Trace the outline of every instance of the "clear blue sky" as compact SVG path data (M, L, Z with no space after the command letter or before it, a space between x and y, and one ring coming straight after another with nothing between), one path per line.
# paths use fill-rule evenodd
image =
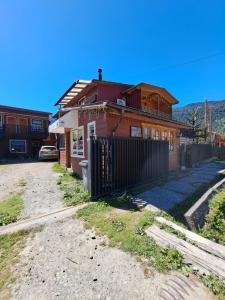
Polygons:
M67 88L77 79L91 79L97 77L97 67L103 68L103 79L131 83L137 83L142 81L165 87L184 105L189 102L202 100L205 96L209 99L225 99L225 1L197 0L161 0L155 1L141 0L137 1L127 0L21 0L0 0L0 104L50 111L55 111L53 105ZM181 65L180 64L211 55L213 56L195 63Z

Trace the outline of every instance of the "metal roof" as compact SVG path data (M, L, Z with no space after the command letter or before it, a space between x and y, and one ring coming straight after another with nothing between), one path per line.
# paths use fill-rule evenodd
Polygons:
M63 95L56 103L55 105L63 105L63 106L67 104L76 96L88 85L93 81L89 80L78 80L73 83L73 84Z

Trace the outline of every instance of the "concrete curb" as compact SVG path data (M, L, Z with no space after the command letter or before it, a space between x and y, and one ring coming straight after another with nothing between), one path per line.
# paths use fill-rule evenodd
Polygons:
M223 179L217 183L205 193L202 196L185 214L184 216L187 222L188 226L192 229L197 227L201 227L204 225L204 221L205 217L208 212L208 203L211 198L216 194L217 190L217 189L222 188L225 184L225 178Z

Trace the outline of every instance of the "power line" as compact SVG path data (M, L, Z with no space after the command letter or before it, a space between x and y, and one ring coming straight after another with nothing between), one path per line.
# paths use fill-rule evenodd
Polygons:
M215 53L210 55L201 57L194 59L184 62L171 65L164 67L160 67L152 69L151 71L163 70L186 65L191 64L205 60L215 57L224 55L225 53L225 51L223 51L221 52Z

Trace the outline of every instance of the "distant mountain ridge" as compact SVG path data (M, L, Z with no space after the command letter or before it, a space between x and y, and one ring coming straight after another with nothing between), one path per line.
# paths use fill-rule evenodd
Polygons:
M219 133L224 136L225 136L225 100L218 100L212 101L214 100L209 100L208 102L207 100L208 106L210 109L211 107L212 115L212 130ZM173 110L173 118L178 121L185 122L187 121L188 113L188 112L194 108L200 107L199 108L199 118L203 128L204 126L204 101L200 102L197 102L188 104L182 107L177 108Z

